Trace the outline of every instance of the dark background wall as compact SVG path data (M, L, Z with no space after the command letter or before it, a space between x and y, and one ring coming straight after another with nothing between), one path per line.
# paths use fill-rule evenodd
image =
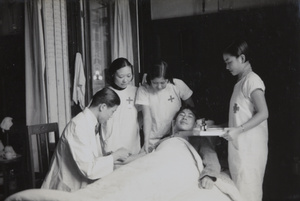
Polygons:
M25 59L24 36L24 3L19 1L8 1L0 0L0 73L0 121L7 116L12 117L14 124L9 135L4 135L0 129L0 139L5 145L8 143L13 146L17 153L23 153L25 142L24 144L25 137L24 128L26 117L25 108ZM7 141L7 136L9 136L9 141Z
M222 50L233 40L242 36L249 44L253 52L252 66L254 71L259 74L266 84L266 97L269 110L269 157L264 184L265 194L264 200L300 200L300 196L294 193L300 191L300 177L294 173L295 163L300 157L300 105L300 56L300 16L298 4L286 4L278 6L269 6L249 9L224 11L216 13L196 16L157 20L150 20L149 1L144 1L140 6L141 21L141 40L142 48L141 57L143 72L147 70L149 64L154 59L161 58L165 60L172 69L175 77L183 79L194 92L193 99L197 104L199 112L204 117L215 120L217 124L227 122L229 101L236 78L228 72L222 59Z

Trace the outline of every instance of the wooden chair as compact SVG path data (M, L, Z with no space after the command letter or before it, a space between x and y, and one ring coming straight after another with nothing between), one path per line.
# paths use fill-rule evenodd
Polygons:
M46 175L48 171L52 156L59 139L59 134L58 123L47 123L49 124L29 125L27 127L28 133L29 163L31 186L33 188L40 188ZM38 171L35 170L35 164L38 165ZM50 140L48 139L54 139L56 141ZM53 136L54 133L54 138ZM52 138L51 137L52 134Z

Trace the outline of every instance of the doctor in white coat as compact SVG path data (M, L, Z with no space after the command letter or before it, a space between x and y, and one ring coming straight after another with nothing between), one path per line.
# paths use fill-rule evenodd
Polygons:
M124 148L121 148L112 153L105 153L102 145L101 144L101 133L98 132L100 125L109 119L120 104L120 99L114 91L108 88L104 88L95 94L89 107L87 107L70 121L67 125L58 143L52 159L49 171L41 188L54 189L71 192L83 188L90 183L110 173L114 170L114 163L118 160L125 160L130 155L129 151Z

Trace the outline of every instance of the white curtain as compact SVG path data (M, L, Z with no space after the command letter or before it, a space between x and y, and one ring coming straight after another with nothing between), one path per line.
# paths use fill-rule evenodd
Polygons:
M66 0L27 0L25 8L25 19L26 63L26 116L28 125L51 122L58 122L60 133L62 132L65 126L71 117L70 106L71 99L70 96L70 84L68 66L67 37Z
M113 31L112 60L116 59L117 58L122 57L126 58L133 64L134 60L133 59L133 52L132 31L131 20L130 11L129 0L115 0L114 13L114 27Z
M42 123L47 123L47 108L46 104L45 83L44 77L45 69L45 62L43 32L42 26L41 5L41 0L31 1L25 1L25 57L26 67L25 71L26 85L26 121L27 125L30 125Z

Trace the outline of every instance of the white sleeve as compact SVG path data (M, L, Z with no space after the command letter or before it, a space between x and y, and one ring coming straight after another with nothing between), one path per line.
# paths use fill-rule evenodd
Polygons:
M262 89L260 90L265 91L265 87L264 83L260 77L256 74L254 74L250 76L245 82L243 88L243 92L246 96L247 97L250 99L251 98L251 94L254 90L258 89Z
M137 93L135 103L137 105L149 105L149 93L146 87L144 86L140 86L137 91Z
M192 96L193 92L182 80L178 79L174 79L174 83L176 87L178 90L180 96L182 100L186 100Z
M94 139L88 139L92 136L87 132L94 132L80 126L76 126L75 123L71 123L67 127L65 132L72 132L68 136L68 142L72 156L81 173L85 176L90 179L98 179L106 175L107 175L113 171L113 159L112 155L100 157L95 157L93 150L96 147L91 146L91 140L96 140L96 134Z

